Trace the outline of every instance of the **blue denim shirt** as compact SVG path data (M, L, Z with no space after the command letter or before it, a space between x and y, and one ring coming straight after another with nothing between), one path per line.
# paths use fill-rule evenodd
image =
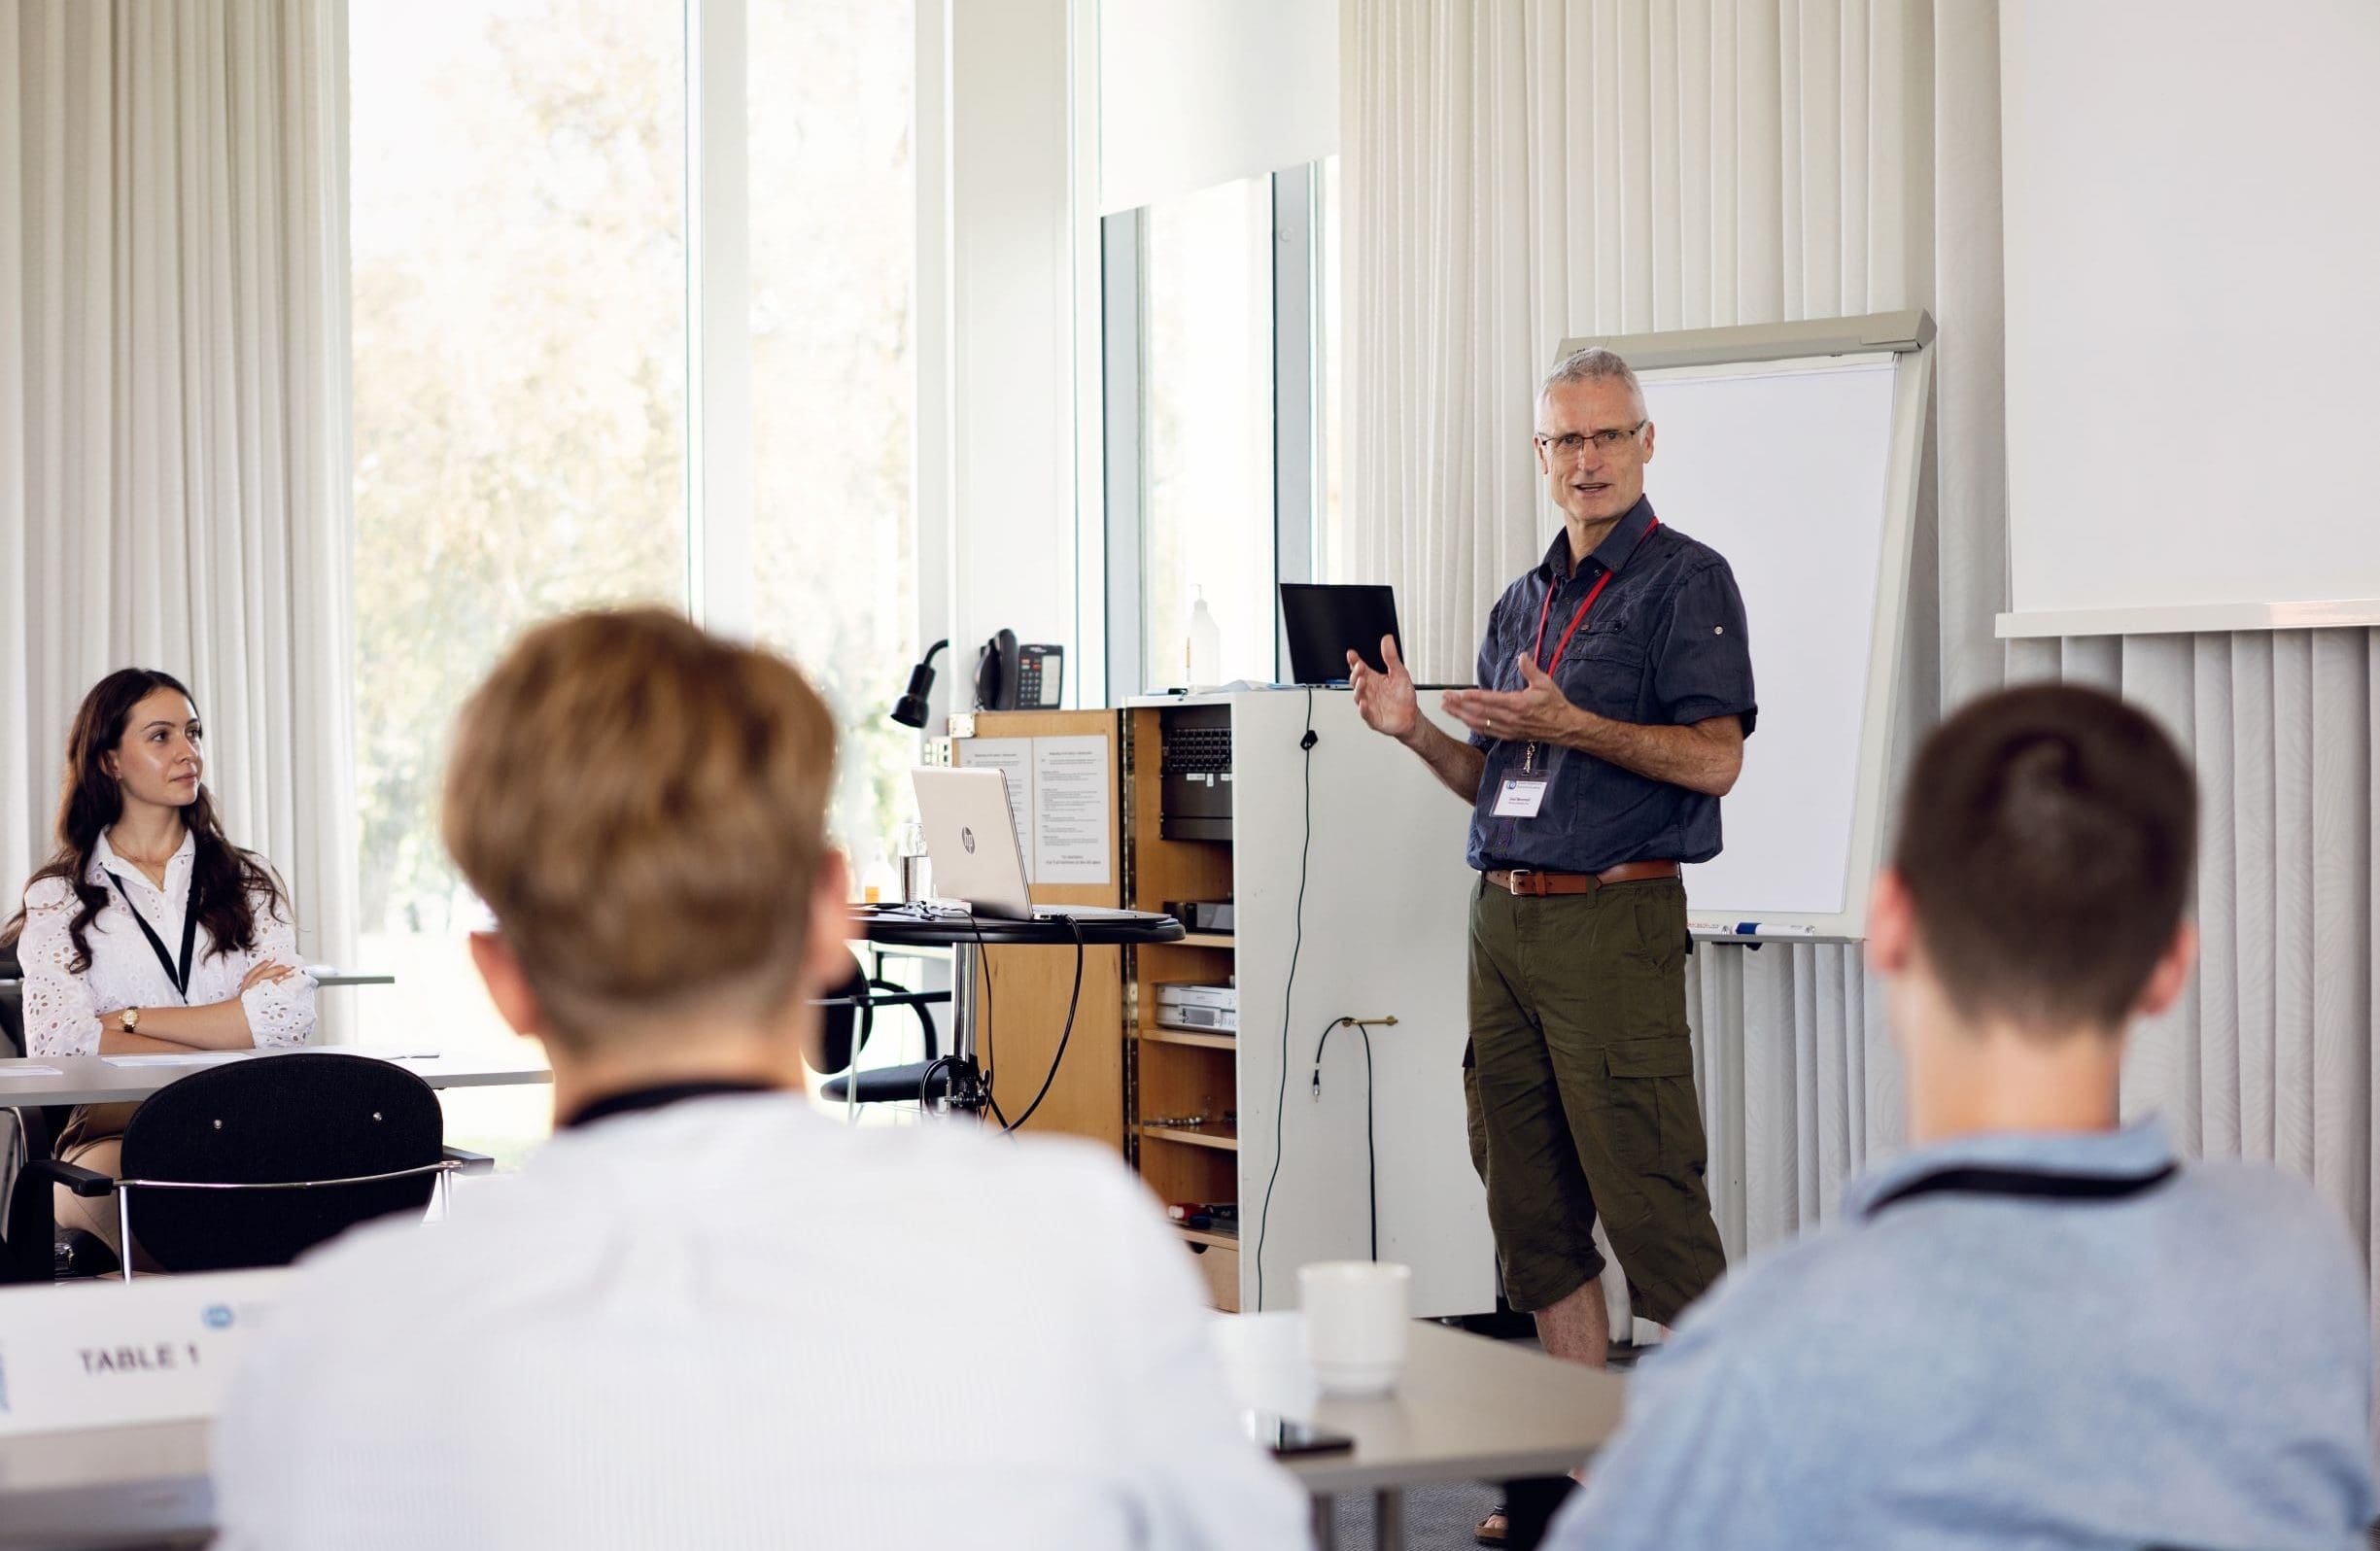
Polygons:
M1541 666L1552 657L1587 594L1606 571L1613 574L1551 672L1559 688L1573 705L1613 719L1642 725L1686 725L1727 714L1739 715L1748 736L1757 716L1743 603L1727 562L1717 552L1655 519L1650 501L1640 499L1581 566L1571 569L1567 532L1557 534L1541 564L1512 582L1493 608L1478 656L1479 685L1507 692L1525 686L1517 657L1535 646ZM1541 744L1536 757L1553 781L1535 818L1501 818L1493 811L1504 778L1522 773L1527 744L1474 734L1471 740L1487 756L1469 837L1467 859L1474 869L1524 868L1590 873L1637 860L1707 861L1721 850L1719 799L1649 778L1574 750Z
M2157 1184L2118 1193L2179 1163L2166 1130L2153 1120L2117 1132L1983 1134L1921 1148L1847 1186L1837 1220L1733 1271L1680 1321L1673 1341L1645 1361L1632 1384L1625 1423L1546 1541L1564 1551L1725 1546L1735 1551L1846 1546L2105 1548L2181 1547L2359 1551L2374 1510L2370 1425L2372 1352L2360 1262L2337 1213L2303 1182L2267 1166L2188 1163ZM2092 1185L2108 1193L2031 1194L2008 1187L2008 1175ZM1954 1181L1961 1189L1904 1194L1914 1183Z

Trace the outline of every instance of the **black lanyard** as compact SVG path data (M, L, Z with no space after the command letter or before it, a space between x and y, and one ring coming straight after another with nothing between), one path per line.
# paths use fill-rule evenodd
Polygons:
M195 867L193 862L191 880L186 900L185 919L179 963L169 953L164 944L135 905L121 878L111 871L108 876L115 884L127 909L187 1006L197 922Z
M1983 1166L1950 1167L1924 1175L1885 1194L1868 1207L1866 1215L1872 1217L1896 1204L1922 1195L1938 1193L1977 1194L2075 1202L2106 1202L2125 1199L2159 1187L2179 1174L2179 1165L2170 1163L2139 1176L2088 1176Z

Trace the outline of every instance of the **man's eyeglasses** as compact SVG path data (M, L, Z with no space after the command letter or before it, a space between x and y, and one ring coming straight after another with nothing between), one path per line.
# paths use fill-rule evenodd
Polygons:
M1565 460L1574 460L1591 445L1599 455L1611 453L1641 431L1649 421L1639 421L1633 427L1622 429L1604 429L1586 433L1570 432L1557 436L1535 435L1532 438L1539 448L1549 450Z

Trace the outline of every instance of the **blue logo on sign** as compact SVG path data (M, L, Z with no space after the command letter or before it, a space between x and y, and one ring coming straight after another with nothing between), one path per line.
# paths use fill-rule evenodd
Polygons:
M235 1322L233 1312L228 1305L217 1304L205 1308L202 1319L208 1328L218 1330L227 1328Z

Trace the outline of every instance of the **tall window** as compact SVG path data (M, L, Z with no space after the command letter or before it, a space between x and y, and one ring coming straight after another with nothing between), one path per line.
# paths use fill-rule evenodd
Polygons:
M687 602L688 512L688 0L483 0L474 6L424 8L373 2L350 15L362 964L397 975L397 991L348 990L365 1043L468 1051L509 1040L470 970L464 937L480 916L438 839L437 790L457 707L510 639L531 623L582 605ZM799 660L836 708L844 740L834 825L860 861L886 849L915 744L883 717L914 653L916 534L911 494L914 8L876 0L744 0L748 189L712 196L745 200L754 429L751 548L757 636ZM480 1145L515 1154L545 1131L545 1094L530 1088L448 1094L449 1127Z
M400 991L349 990L365 1041L483 1047L508 1038L479 990L461 941L473 908L437 837L437 793L455 709L508 640L530 622L582 604L645 600L683 604L685 565L684 19L677 0L508 0L448 11L371 3L350 12L358 739L362 962L397 975ZM500 1135L541 1131L542 1094L533 1090L457 1101L475 1114L460 1123Z
M1336 578L1344 562L1340 493L1340 282L1337 159L1223 185L1104 219L1101 245L1111 692L1121 696L1202 681L1269 680L1282 669L1276 583ZM1203 597L1221 646L1212 672L1192 672L1189 662L1194 604Z
M752 0L747 13L756 580L759 634L801 663L834 708L841 730L834 828L859 870L893 853L894 830L910 804L908 774L917 755L916 736L885 715L917 653L916 532L914 507L912 300L915 233L912 133L915 38L914 10L880 0Z
M1272 678L1275 658L1273 201L1270 179L1260 178L1219 186L1148 208L1145 247L1143 505L1142 517L1144 684L1152 689L1190 683L1186 658L1194 600L1203 596L1219 629L1221 651L1213 681Z

